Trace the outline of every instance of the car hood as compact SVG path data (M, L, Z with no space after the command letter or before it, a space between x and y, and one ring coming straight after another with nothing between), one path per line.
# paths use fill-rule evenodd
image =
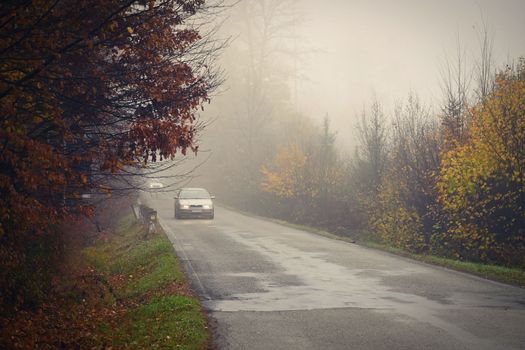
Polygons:
M182 205L212 205L213 203L211 199L179 199L179 203Z

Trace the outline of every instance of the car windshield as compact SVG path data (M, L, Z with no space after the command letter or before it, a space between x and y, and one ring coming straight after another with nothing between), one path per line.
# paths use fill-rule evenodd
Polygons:
M184 190L180 192L179 197L179 198L184 199L210 199L210 196L207 191L203 190Z

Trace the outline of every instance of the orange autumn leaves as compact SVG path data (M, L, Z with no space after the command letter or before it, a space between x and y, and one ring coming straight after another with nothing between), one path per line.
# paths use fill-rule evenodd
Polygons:
M217 84L212 66L213 49L208 47L190 19L198 12L206 9L204 0L177 0L141 2L116 0L90 1L20 1L0 3L0 168L0 262L25 261L27 242L37 235L52 235L57 222L70 214L90 214L93 208L78 200L85 193L106 194L115 189L123 170L141 166L145 163L173 157L180 152L196 151L195 136L198 129L195 113L208 100L208 94ZM9 279L9 272L1 271L0 285ZM16 300L15 290L9 298ZM133 186L126 180L127 187Z

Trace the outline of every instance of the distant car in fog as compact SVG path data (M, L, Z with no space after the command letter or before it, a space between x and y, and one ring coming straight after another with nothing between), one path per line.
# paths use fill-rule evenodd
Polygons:
M176 219L189 218L201 218L214 219L214 209L213 200L215 197L210 195L207 190L200 188L182 188L176 191L174 209L174 216Z
M159 189L160 189L164 188L164 184L160 182L156 181L152 181L148 183L148 188L152 190Z

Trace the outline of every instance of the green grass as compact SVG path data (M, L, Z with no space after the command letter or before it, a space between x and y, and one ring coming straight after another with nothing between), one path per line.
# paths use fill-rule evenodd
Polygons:
M370 241L362 241L360 244L367 247L384 251L413 259L419 261L435 265L444 267L458 271L469 273L477 276L496 281L516 285L521 287L525 287L525 270L517 268L510 268L502 266L462 261L436 256L432 255L411 253L401 249Z
M123 322L121 326L115 331L115 345L131 349L180 349L195 350L202 349L202 344L206 344L207 340L206 323L200 314L200 304L193 298L181 296L164 296L152 300L148 303L138 307L129 313L127 322Z
M177 260L173 254L167 255L157 256L153 263L151 265L155 266L147 273L136 280L131 281L119 295L128 298L136 297L146 293L149 291L155 291L167 286L171 283L176 282L180 282L185 279L180 270Z
M129 246L125 249L121 248L114 255L115 259L109 266L109 272L113 274L128 274L139 268L149 265L157 260L151 260L151 258L156 256L160 257L168 255L173 257L173 249L169 241L167 241L156 237L150 240L139 242L139 244L134 244Z
M98 271L103 271L107 270L107 267L109 259L108 255L96 247L90 247L83 249L82 254L85 260L88 261L91 266Z
M106 241L85 249L83 255L93 268L106 275L109 280L117 278L120 282L113 285L113 291L118 301L123 305L129 305L126 311L113 326L103 322L98 327L99 332L107 338L111 338L111 344L114 348L137 349L206 349L210 338L206 320L198 299L187 295L177 294L176 290L188 290L187 283L171 244L162 231L147 240L143 239L142 228L137 224L132 216L129 215L120 220L115 234ZM180 288L165 288L174 284Z

